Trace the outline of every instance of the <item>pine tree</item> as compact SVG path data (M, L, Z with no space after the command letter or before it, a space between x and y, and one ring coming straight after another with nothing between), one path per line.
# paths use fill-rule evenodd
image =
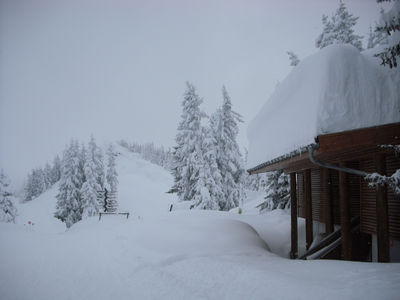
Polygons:
M173 172L175 184L170 191L176 192L181 201L193 201L196 193L195 187L199 178L198 161L201 155L201 136L202 132L201 127L201 120L205 115L200 109L200 104L204 101L197 95L195 87L191 84L187 82L187 88L184 95L184 99L182 103L182 111L181 120L178 127L178 132L176 136L176 141L177 145L174 149L173 156Z
M216 114L212 118L214 135L218 145L216 151L218 167L220 171L224 196L219 203L220 209L226 211L238 206L244 195L243 189L244 173L242 157L236 139L239 131L237 123L242 121L240 115L232 110L232 104L225 87L223 87L223 104L221 109L217 110Z
M105 170L103 160L103 153L100 147L98 147L92 134L88 147L89 149L93 154L95 167L96 180L101 189L104 189L105 185Z
M107 211L111 212L115 212L117 209L118 204L116 200L117 189L118 181L118 174L116 170L116 162L115 158L116 156L113 145L111 144L110 144L107 150L107 156L108 160L107 167L107 172L106 177L107 183L110 189L110 195L111 195L107 203L106 207Z
M281 209L289 207L290 203L290 189L289 176L285 174L281 169L277 171L269 172L265 183L265 187L267 194L265 198L266 201L259 205L258 207L260 211L267 210L271 210L279 208Z
M386 13L382 13L380 21L376 29L376 31L383 34L387 34L387 45L384 50L376 55L376 56L381 58L383 65L389 65L390 68L397 67L398 63L397 61L400 55L400 0L393 0L393 7ZM378 3L385 1L391 1L389 0L377 0Z
M0 222L11 222L15 223L15 219L17 215L17 211L13 203L9 198L12 194L9 190L9 188L10 182L8 178L4 173L2 169L0 171Z
M367 46L367 49L370 49L375 47L378 45L384 45L388 43L387 36L387 34L386 33L381 31L373 30L371 26L370 26L369 30Z
M50 188L54 183L52 177L52 169L49 163L46 163L44 170L43 168L44 178L45 186L46 190Z
M300 60L297 55L293 52L292 51L288 51L287 53L289 57L290 62L290 66L297 66L299 64Z
M82 203L81 190L83 182L82 174L80 170L81 166L80 165L81 161L80 157L82 153L79 148L78 142L72 140L70 144L63 153L59 191L57 198L55 217L66 223L68 228L82 219Z
M338 8L333 16L329 20L327 16L323 14L322 21L324 27L323 31L318 37L316 41L316 47L321 49L329 45L334 44L350 44L354 46L361 51L363 50L362 45L362 37L355 34L353 29L356 24L359 17L355 17L349 13L344 3L340 2L339 8Z
M89 145L88 149L85 153L84 168L84 175L86 180L83 184L81 189L82 201L82 217L85 218L93 216L98 214L99 210L99 205L97 201L97 193L102 189L97 182L96 174L95 155L95 150Z
M52 171L51 173L52 179L53 184L59 181L61 177L61 161L58 155L54 158L53 162Z
M222 178L217 164L216 149L216 142L215 138L210 127L210 128L202 128L202 145L198 152L198 156L196 160L197 165L195 169L198 170L198 174L194 189L195 196L194 198L196 207L201 209L214 210L219 210L219 204L222 200L224 196L222 186Z
M28 174L28 177L25 189L25 201L30 201L42 194L46 189L46 183L44 173L42 169L41 168L37 168L32 170L30 174Z
M35 197L34 194L35 194L32 182L33 182L32 171L30 174L29 172L27 179L24 190L25 195L24 196L24 201L30 201Z

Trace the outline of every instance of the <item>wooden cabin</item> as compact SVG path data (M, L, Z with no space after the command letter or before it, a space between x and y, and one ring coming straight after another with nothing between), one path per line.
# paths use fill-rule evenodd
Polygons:
M400 261L400 195L396 195L390 186L383 185L371 186L363 174L376 172L382 175L391 176L400 166L400 155L394 146L400 144L400 123L393 123L384 125L328 134L318 136L314 143L293 152L266 162L247 171L251 174L280 170L290 174L291 196L291 258L298 258L298 218L304 218L306 226L306 250L314 248L323 253L320 257L325 258L362 261L376 261L383 262ZM313 245L314 238L326 238L333 237L336 231L338 238L333 238L323 245ZM336 247L328 247L336 240Z

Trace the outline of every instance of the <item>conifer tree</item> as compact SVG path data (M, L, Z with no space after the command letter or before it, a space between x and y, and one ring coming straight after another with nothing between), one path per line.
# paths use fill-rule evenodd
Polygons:
M113 145L111 144L110 144L107 150L107 161L108 159L106 177L107 183L110 189L110 195L111 195L107 203L106 207L107 211L112 212L116 211L118 205L116 199L118 180L118 174L116 170L116 162L115 158L116 156Z
M103 160L103 153L100 147L98 147L92 134L88 147L89 149L93 154L95 167L96 180L101 189L104 189L105 185L105 170Z
M97 181L96 175L95 154L95 150L89 143L88 151L86 151L84 163L84 169L85 181L82 186L81 190L82 200L82 217L85 218L93 216L99 213L99 206L97 200L97 194L101 189Z
M79 148L78 142L72 140L70 144L66 149L63 154L59 192L56 197L57 199L55 217L66 223L68 228L82 219L82 202L81 191L83 180L80 168L81 161L80 157L82 153Z
M367 49L370 49L375 47L378 45L387 45L388 43L387 36L386 32L379 31L377 30L373 30L371 26L370 26L369 30L367 46Z
M52 172L51 171L52 176L52 180L53 184L59 181L61 176L61 161L58 155L56 155L53 161Z
M232 104L225 87L223 87L223 104L221 109L219 109L213 117L214 135L217 142L217 148L216 152L218 168L219 168L222 180L222 185L224 197L220 201L219 205L221 210L229 210L235 207L239 206L240 202L244 196L243 187L244 175L243 162L239 148L236 139L239 131L237 123L242 121L240 115L232 110Z
M24 196L24 201L31 201L35 196L35 194L32 182L33 182L32 171L30 174L29 172L27 179L24 190L25 195Z
M375 55L381 58L383 65L389 65L390 68L397 67L398 65L398 60L400 56L400 0L393 0L393 5L391 9L387 12L381 14L381 18L376 30L379 33L386 35L387 39L387 44L383 51ZM377 0L377 3L387 1L389 2L391 0Z
M49 163L46 163L44 170L43 168L44 178L45 186L46 190L50 188L54 183L52 177L52 169Z
M10 199L10 197L12 194L9 189L10 182L8 178L4 173L2 169L0 171L0 222L11 222L15 223L15 219L17 215L17 211L13 203Z
M37 168L32 170L30 174L28 174L28 177L27 182L25 188L25 201L30 201L42 194L46 189L46 185L44 173L42 169L41 168Z
M200 109L200 104L204 101L197 95L195 87L191 84L187 82L187 88L184 95L184 99L182 103L182 110L181 120L178 126L178 132L176 136L176 141L177 145L174 149L173 156L173 165L174 185L171 190L177 193L178 196L181 201L193 201L196 193L195 187L199 178L199 171L198 169L202 143L201 138L201 120L205 115Z
M211 129L212 128L202 128L202 145L198 152L198 156L196 160L197 165L195 169L198 170L197 178L194 189L195 197L194 195L195 206L201 209L215 210L219 210L219 203L224 197L222 186L222 178L217 164L216 155L216 141Z
M288 208L290 205L290 189L289 176L285 174L281 169L277 171L269 172L265 183L265 187L267 194L263 203L258 206L260 211L267 210L271 210L279 208L283 209L284 208Z
M323 31L318 37L316 41L316 47L321 49L329 45L334 44L350 44L354 46L361 51L363 50L362 45L362 38L364 37L355 34L353 29L356 24L359 17L355 17L349 13L344 3L341 0L339 7L329 21L328 17L324 14L322 18L323 27Z

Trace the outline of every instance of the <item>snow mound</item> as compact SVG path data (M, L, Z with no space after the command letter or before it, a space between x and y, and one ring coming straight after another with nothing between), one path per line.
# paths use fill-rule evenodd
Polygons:
M379 60L371 56L370 52L362 53L350 45L331 45L319 51L315 54L305 59L297 66L293 70L277 88L248 127L249 151L248 166L252 167L311 144L318 135L385 124L400 122L400 72L396 69L392 70L379 64Z
M165 169L142 159L139 154L130 152L121 146L115 146L118 153L119 153L116 160L119 184L118 187L118 210L122 212L126 211L138 216L153 216L168 212L170 205L177 201L176 196L171 194L165 193L170 189L173 184L173 179L169 172Z

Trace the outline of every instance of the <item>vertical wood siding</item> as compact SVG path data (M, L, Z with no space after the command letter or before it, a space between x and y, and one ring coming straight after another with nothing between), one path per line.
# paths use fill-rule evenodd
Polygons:
M376 234L376 191L375 187L370 187L366 181L361 177L361 231L370 234ZM400 240L400 197L394 194L393 188L388 187L387 191L388 203L389 227L389 234L392 239ZM396 170L400 168L400 157L389 153L386 156L386 171L388 176L391 176ZM370 158L360 161L360 169L369 173L376 172L373 158Z
M389 226L389 233L391 238L396 240L400 240L400 195L395 195L393 189L389 187L387 190L388 204ZM398 169L400 169L400 154L396 156L395 154L388 154L386 157L386 171L388 176L390 176Z
M305 211L304 192L304 177L303 173L299 172L298 174L297 172L297 192L298 210L298 216L304 218L305 218Z

